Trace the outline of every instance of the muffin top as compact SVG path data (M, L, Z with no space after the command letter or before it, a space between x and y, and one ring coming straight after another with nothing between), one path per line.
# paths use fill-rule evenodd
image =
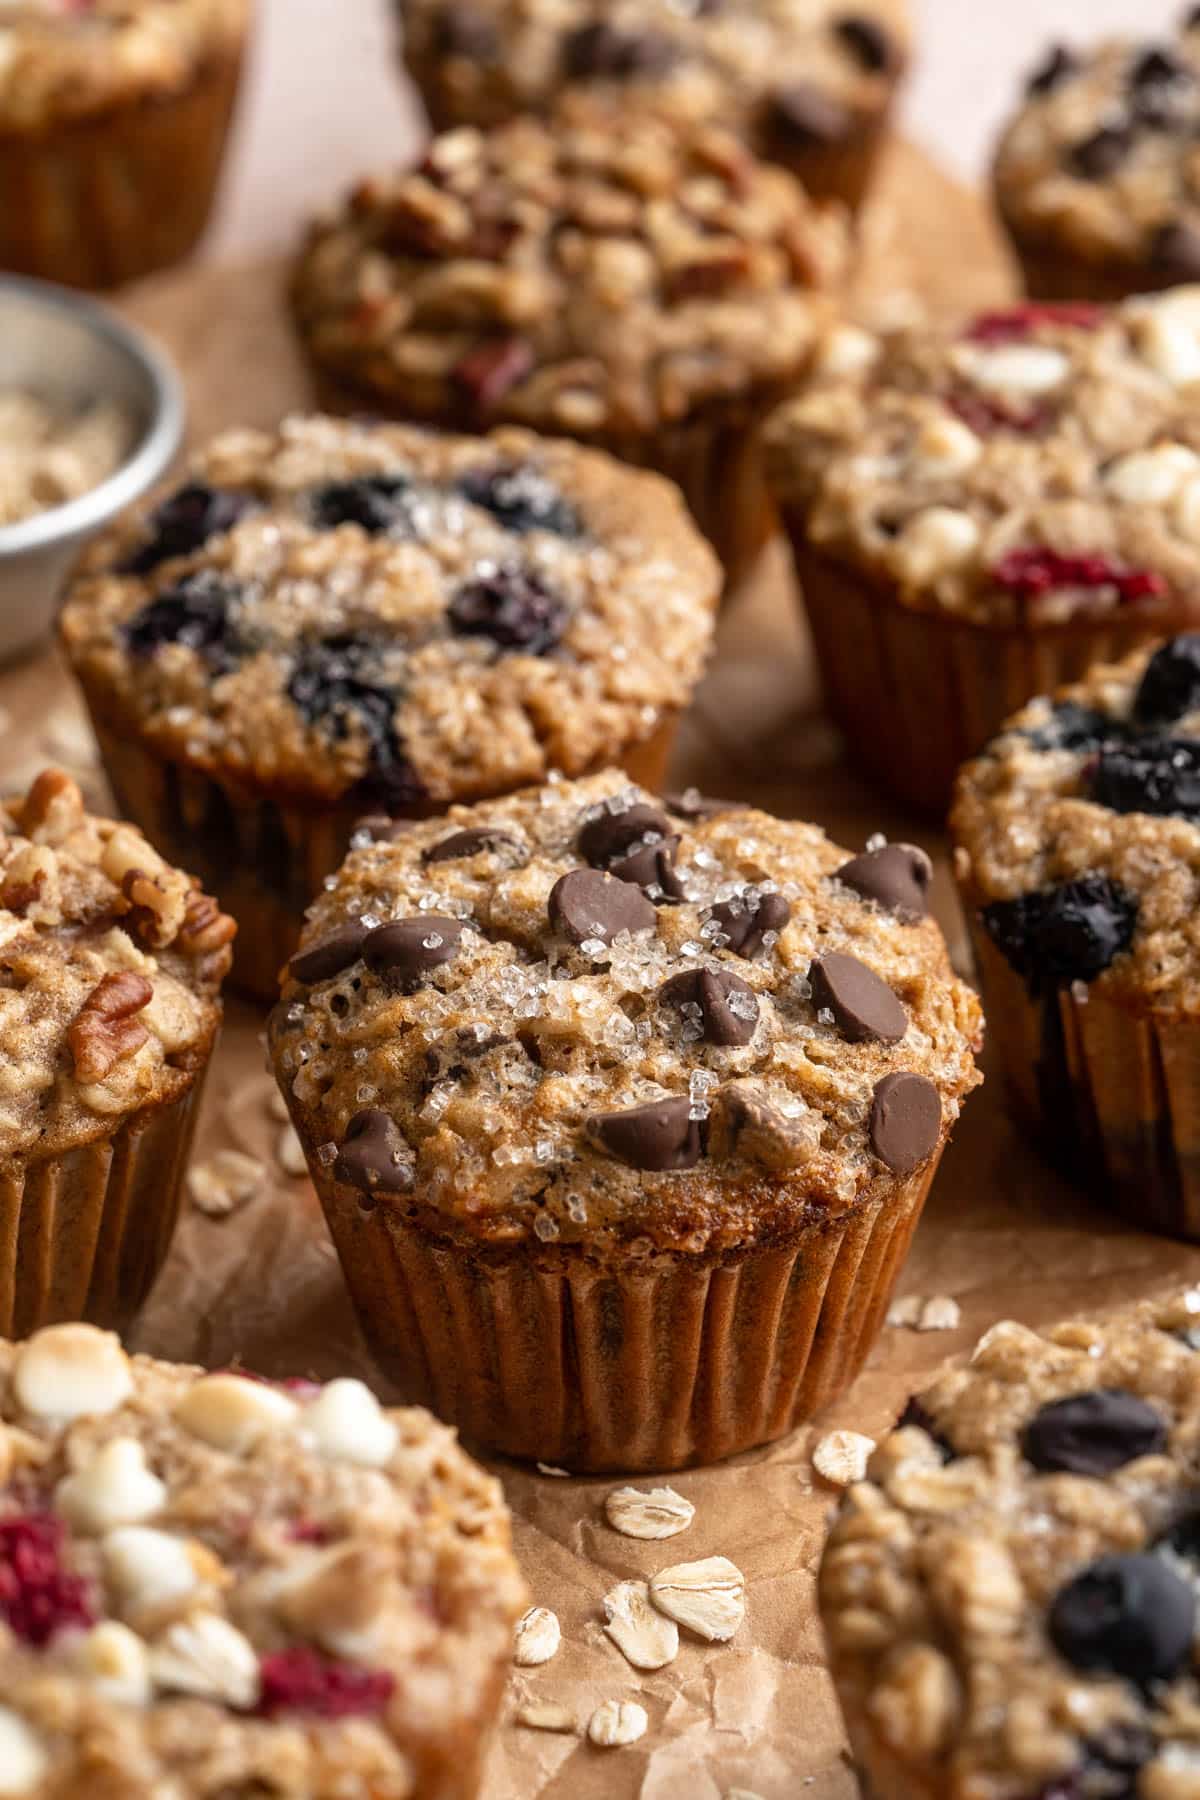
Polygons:
M1166 284L1196 278L1200 269L1200 8L1192 5L1181 18L1177 35L1165 42L1111 41L1084 55L1057 45L1031 78L1023 105L1004 133L995 160L995 184L1000 207L1016 232L1095 265L1143 269Z
M24 798L0 803L0 1167L5 1161L53 1155L111 1131L114 1118L179 1095L210 1048L220 1015L219 986L229 965L236 926L190 877L168 866L133 826L87 815L78 786L59 769L41 773Z
M494 124L521 112L543 112L567 89L599 90L616 101L645 100L668 116L693 123L718 119L763 150L803 151L841 142L883 108L908 58L911 29L908 0L876 0L859 8L831 0L633 0L397 0L407 48L418 71L436 64L442 104L459 123Z
M1101 980L1105 992L1165 1010L1200 1011L1200 634L1185 634L1157 648L1140 649L1118 665L1096 667L1083 682L1031 702L960 776L952 819L959 879L991 940L1035 991L1061 982Z
M826 1549L819 1582L821 1609L840 1696L877 1750L877 1759L919 1790L990 1800L1186 1800L1197 1792L1196 1723L1200 1707L1194 1648L1200 1532L1195 1473L1200 1427L1200 1291L1195 1289L1094 1322L1071 1322L1040 1335L1007 1321L984 1336L968 1365L954 1367L911 1403L897 1430L874 1452L866 1479L849 1492Z
M219 437L197 458L188 484L152 509L125 520L89 554L62 616L63 641L94 705L173 761L254 781L279 797L410 812L521 785L557 767L576 773L653 734L665 715L685 704L709 650L720 576L673 486L602 455L510 428L483 439L438 437L417 429L309 417L286 421L276 434L239 431Z
M955 331L909 333L885 340L842 326L820 348L812 387L777 411L767 428L771 483L816 550L873 576L907 606L1002 626L1046 626L1128 612L1150 627L1160 617L1165 629L1193 609L1200 572L1200 285L1104 307L1030 304L979 317Z
M846 240L841 217L815 209L785 171L756 163L734 136L713 127L677 132L659 121L581 105L554 126L523 118L485 134L468 127L435 137L418 169L361 183L341 210L313 227L292 283L295 314L308 350L327 375L378 402L442 424L514 421L587 439L636 438L737 404L792 377L805 363L817 327L820 294L845 272Z
M128 1800L218 1800L258 1793L331 1800L356 1792L398 1799L429 1793L486 1724L498 1667L506 1657L522 1595L499 1486L458 1449L453 1432L418 1409L384 1411L358 1380L274 1382L127 1357L115 1336L81 1324L45 1328L22 1345L0 1344L0 1772L5 1796L44 1800L92 1792Z
M939 928L924 913L929 861L915 848L877 844L853 860L814 827L689 795L659 801L612 772L577 783L560 782L409 827L382 841L361 832L335 884L317 900L271 1025L275 1066L302 1136L334 1179L358 1191L363 1203L423 1208L435 1227L473 1238L578 1242L628 1251L726 1249L886 1195L939 1148L973 1085L980 1018L976 997L952 976Z
M250 0L0 0L0 129L28 130L91 114L146 95L178 90L188 83L208 57L238 51L250 20Z

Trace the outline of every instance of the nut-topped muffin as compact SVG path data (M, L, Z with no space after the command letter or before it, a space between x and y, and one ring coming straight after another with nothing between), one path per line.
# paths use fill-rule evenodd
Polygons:
M951 826L956 844L956 869L976 946L992 1029L1017 1105L1047 1148L1074 1173L1099 1187L1138 1224L1200 1239L1200 931L1200 634L1188 634L1091 672L1085 681L1027 706L960 776Z
M662 122L582 105L553 125L526 118L486 133L463 128L434 139L419 168L362 182L340 210L313 227L294 276L293 307L305 350L336 399L459 429L510 421L606 447L627 461L658 468L680 482L702 529L736 568L762 543L765 511L750 428L763 407L803 371L821 318L845 269L845 235L839 218L813 209L791 176L758 163L731 134L709 126L677 133Z
M576 774L624 757L637 777L660 780L676 717L686 705L710 648L720 575L670 484L573 445L510 429L482 438L445 438L408 427L309 418L287 420L276 433L231 431L201 452L184 487L115 528L88 556L68 598L61 629L121 805L167 854L189 854L242 927L235 977L254 992L275 998L279 968L294 948L306 903L340 861L355 821L367 812L412 817L539 780L555 768Z
M980 1016L974 996L952 976L939 930L924 914L930 864L918 849L880 843L851 859L814 827L687 796L662 802L612 771L577 783L561 782L416 825L384 843L364 832L312 915L271 1024L272 1057L367 1333L384 1366L476 1441L572 1469L661 1468L714 1459L780 1435L847 1385L870 1347L960 1102L973 1087Z
M820 1567L819 1596L832 1670L866 1795L875 1800L1190 1800L1197 1791L1196 1569L1200 1546L1194 1451L1200 1420L1200 1290L1192 1289L1094 1320L1074 1320L1038 1334L1007 1320L992 1327L967 1363L953 1366L915 1399L842 1504Z
M271 1794L283 1800L337 1800L352 1794L399 1800L473 1800L524 1591L510 1552L509 1523L499 1486L459 1450L451 1432L418 1410L384 1410L359 1380L270 1382L125 1356L116 1337L84 1325L49 1327L20 1345L0 1341L0 1451L5 1483L0 1515L0 1792L24 1800L55 1800L90 1792L135 1800L226 1800L229 1795Z
M236 95L252 0L0 0L0 267L80 286L111 286L176 261L192 248L208 220Z
M1200 277L1200 157L1196 143L1200 122L1200 7L1188 6L1173 37L1155 41L1120 39L1083 51L1056 44L1031 75L1022 104L1004 132L995 157L994 188L998 208L1023 267L1029 293L1041 299L1117 299Z
M980 316L955 331L907 333L887 342L845 327L829 335L810 391L779 409L768 429L769 476L789 530L831 712L847 734L850 753L880 781L922 809L944 812L955 771L1027 699L1155 636L1200 620L1200 448L1194 395L1200 375L1200 287L1186 287L1109 308L1033 304Z
M124 1326L136 1312L163 1260L173 1228L203 1080L221 1016L219 993L236 927L192 878L169 866L133 827L86 814L79 788L65 773L51 768L39 776L25 797L0 803L0 1199L9 1247L0 1270L0 1329L19 1334L51 1320L82 1317Z
M547 114L567 91L584 88L625 106L639 105L688 124L721 120L759 154L788 165L815 197L858 206L870 181L897 87L909 59L912 27L907 0L875 0L863 7L848 7L839 0L696 0L684 7L667 0L460 0L398 0L405 60L438 130L458 125L494 126L520 113Z

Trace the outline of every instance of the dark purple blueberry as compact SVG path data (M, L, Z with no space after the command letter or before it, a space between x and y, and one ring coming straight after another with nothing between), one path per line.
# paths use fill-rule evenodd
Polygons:
M1155 1548L1160 1551L1165 1551L1200 1570L1200 1510L1191 1510L1182 1515L1162 1538L1157 1541Z
M1165 1558L1152 1554L1116 1554L1099 1557L1057 1593L1048 1620L1050 1637L1061 1655L1077 1670L1116 1674L1140 1685L1172 1678L1190 1661L1197 1603L1194 1589L1171 1570Z
M166 645L181 645L204 657L214 668L225 670L232 667L236 659L233 648L230 612L243 595L239 584L208 569L191 574L156 596L131 619L123 630L131 653L147 657Z
M1101 1478L1141 1457L1159 1452L1167 1442L1167 1426L1159 1413L1139 1397L1122 1389L1090 1390L1043 1405L1028 1422L1022 1435L1022 1451L1028 1461L1040 1472L1062 1472Z
M426 790L407 759L396 728L395 713L399 696L393 688L371 679L371 666L377 653L369 640L345 634L306 646L300 653L287 689L288 696L309 723L342 740L356 724L366 736L370 750L370 767L357 790L357 798L391 812L400 812L426 799Z
M1085 782L1090 799L1120 814L1142 813L1157 816L1200 817L1200 744L1193 740L1149 739L1104 747Z
M937 1425L932 1415L925 1406L919 1396L914 1395L909 1398L903 1411L896 1422L896 1429L911 1427L920 1428L936 1444L946 1462L957 1459L958 1453Z
M438 10L433 31L433 48L439 57L461 57L474 62L491 61L499 51L499 37L494 23L466 0L449 0Z
M1156 1741L1150 1732L1132 1725L1114 1725L1101 1735L1086 1742L1083 1747L1083 1760L1078 1769L1040 1789L1030 1800L1137 1800L1138 1775L1155 1754Z
M896 60L891 36L877 20L862 14L847 14L834 21L833 30L840 42L868 74L885 74Z
M1046 724L1025 734L1032 748L1039 751L1057 751L1094 752L1122 731L1121 725L1106 714L1071 702L1063 702L1053 708L1050 718Z
M1132 106L1139 123L1150 129L1168 129L1176 123L1183 107L1188 103L1193 83L1193 77L1189 68L1168 50L1155 46L1142 51L1131 67L1128 78Z
M458 481L459 490L468 501L488 512L506 529L518 534L543 529L566 539L577 539L582 533L582 523L575 509L547 476L535 467L527 464L501 464L493 467L467 471Z
M1134 136L1131 126L1124 123L1115 123L1102 127L1070 148L1065 158L1070 171L1082 179L1099 182L1105 180L1119 169L1128 157L1133 146Z
M995 902L981 910L982 927L1012 967L1025 979L1033 992L1078 980L1092 982L1131 944L1137 922L1138 902L1134 896L1108 877L1093 874L1062 885L1029 893L1010 901Z
M558 644L567 620L567 605L535 572L512 565L501 567L460 587L450 603L449 618L452 629L460 635L486 637L501 649L541 656Z
M239 491L214 489L201 482L190 482L164 499L147 520L147 540L123 565L124 572L145 575L167 560L187 556L202 548L211 538L228 531L257 506L254 496Z
M370 535L382 535L399 530L407 534L411 529L411 481L409 475L398 473L364 476L330 483L313 491L310 504L314 523L321 529L330 530L346 524L357 525Z
M1054 91L1078 72L1081 64L1075 54L1059 43L1051 48L1046 59L1030 78L1027 84L1027 92L1032 96L1044 95Z
M1179 283L1196 280L1200 275L1200 231L1192 224L1179 220L1164 222L1156 233L1150 247L1149 262L1158 273Z
M572 31L563 41L562 64L565 75L574 80L605 79L623 80L659 76L667 72L679 59L679 49L670 37L660 32L623 30L599 20Z
M1168 725L1200 707L1200 633L1187 633L1179 636L1162 645L1149 660L1133 702L1132 716L1137 725L1147 727Z

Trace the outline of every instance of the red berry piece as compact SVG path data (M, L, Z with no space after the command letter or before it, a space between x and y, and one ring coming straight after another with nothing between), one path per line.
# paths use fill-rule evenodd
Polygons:
M1015 410L972 391L961 391L950 396L948 402L952 411L979 436L987 437L998 431L1011 431L1026 435L1035 435L1045 432L1055 421L1057 410L1049 406L1039 406L1023 412Z
M329 1719L377 1714L386 1709L396 1683L390 1672L370 1670L322 1657L310 1649L299 1647L264 1656L260 1664L261 1690L258 1711L269 1717L281 1712L305 1713Z
M999 345L1024 341L1042 326L1091 331L1098 329L1104 321L1107 311L1101 306L1084 302L1060 303L1029 303L1002 310L989 311L978 316L969 327L966 334L968 341L985 345Z
M1026 601L1068 589L1114 589L1120 601L1130 603L1144 600L1165 598L1170 590L1165 577L1155 571L1127 568L1101 554L1063 555L1045 546L1032 546L1011 551L992 568L991 575L996 584Z
M30 1513L0 1521L0 1615L19 1639L40 1649L66 1628L88 1628L96 1619L87 1583L63 1564L65 1529L62 1521L50 1515Z

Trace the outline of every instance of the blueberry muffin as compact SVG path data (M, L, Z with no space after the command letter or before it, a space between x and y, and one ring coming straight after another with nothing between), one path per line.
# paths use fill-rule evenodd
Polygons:
M1199 1780L1194 1721L1200 1700L1196 1668L1198 1515L1194 1467L1200 1419L1200 1290L1191 1289L1093 1321L1071 1321L1039 1334L1007 1321L992 1327L967 1363L954 1366L911 1403L839 1510L820 1569L819 1598L834 1678L868 1800L1193 1800Z
M467 1459L447 1429L417 1410L384 1410L359 1380L270 1382L126 1356L116 1337L86 1325L56 1325L19 1344L0 1340L0 1690L0 1791L16 1800L62 1800L87 1793L129 1800L230 1800L231 1796L270 1795L279 1799L471 1800L478 1793L485 1738L496 1715L522 1595L499 1484Z
M503 420L575 438L668 474L683 488L701 528L736 574L761 546L769 523L752 428L764 408L802 372L847 260L841 220L813 209L787 173L757 163L732 135L709 126L679 133L662 123L583 105L552 126L527 118L488 132L460 129L435 139L418 169L363 181L340 210L313 226L295 273L292 304L303 344L329 402L474 430Z
M842 326L823 345L811 389L782 407L768 425L768 473L787 525L829 706L855 760L906 803L942 815L956 771L1027 699L1155 637L1200 620L1200 441L1193 386L1200 377L1200 287L1184 287L1108 309L1082 304L1030 304L978 317L957 329L905 334L885 341Z
M86 288L114 285L175 262L190 252L207 222L218 178L251 18L251 0L0 0L0 267Z
M276 433L232 431L199 454L186 485L117 527L88 556L63 611L62 641L85 695L118 802L167 855L186 852L240 923L235 979L250 992L275 999L278 971L296 945L306 904L339 864L356 821L368 814L410 819L545 778L625 760L637 778L660 781L676 719L700 675L710 646L720 573L670 484L573 445L506 429L484 438L440 438L415 428L313 418L287 420Z
M384 1368L478 1443L573 1470L660 1469L713 1460L780 1436L847 1386L871 1346L960 1103L977 1083L978 1002L952 975L938 928L924 913L931 866L918 849L879 842L851 858L815 828L687 795L663 802L613 772L455 811L383 843L363 836L314 909L270 1027L271 1054L366 1333Z
M855 209L863 198L885 137L891 106L910 55L911 21L907 0L874 0L859 9L834 0L696 0L682 6L670 0L458 0L398 0L405 60L438 131L459 125L494 126L522 113L548 115L565 93L582 88L627 108L636 104L686 125L721 120L758 154L788 166L817 199L836 199Z
M0 1223L0 1330L17 1335L56 1320L82 1318L122 1327L131 1321L163 1262L175 1222L203 1080L221 1018L219 993L236 927L192 878L169 866L131 826L86 814L77 784L59 770L43 772L24 797L0 803Z

